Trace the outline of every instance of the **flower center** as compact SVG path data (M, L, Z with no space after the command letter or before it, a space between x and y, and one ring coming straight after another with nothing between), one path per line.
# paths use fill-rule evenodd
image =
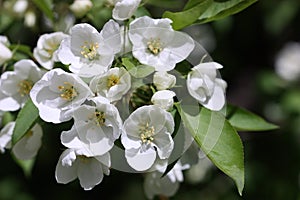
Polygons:
M97 50L99 47L98 43L92 43L84 42L84 45L81 46L82 50L80 53L87 59L92 60L97 56Z
M120 80L118 76L113 74L109 76L107 80L107 87L109 88L119 83Z
M140 137L143 143L150 144L154 139L155 130L153 126L150 127L148 122L147 121L146 125L142 126L140 129Z
M61 98L67 101L71 101L72 100L77 96L78 96L78 92L76 90L73 85L68 82L64 82L64 85L62 86L58 86L58 88L62 93L60 95Z
M18 87L19 85L19 89L18 91L22 97L27 95L29 94L31 89L32 89L34 83L32 82L34 81L28 80L23 80L19 82Z
M25 134L26 137L29 138L33 135L33 131L31 130L29 131Z
M147 43L148 50L153 54L156 55L162 51L162 45L161 47L162 42L161 44L159 37L158 39L152 39L149 41Z
M96 110L94 114L96 123L98 126L102 126L105 125L105 113L100 111L98 111Z
M60 44L56 44L53 43L49 44L49 48L44 50L51 56L49 57L52 57L54 52L58 49L59 45Z
M89 158L83 155L77 155L77 157L80 161L80 162L84 163L88 163L89 162Z

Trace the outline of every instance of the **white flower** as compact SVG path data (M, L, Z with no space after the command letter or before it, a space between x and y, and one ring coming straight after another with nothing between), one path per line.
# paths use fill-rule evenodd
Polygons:
M28 98L31 90L35 82L39 80L44 73L38 68L34 62L30 60L25 59L17 62L14 66L14 71L8 71L3 73L1 77L0 84L0 88L3 95L0 94L0 110L7 111L14 111L20 109L24 105Z
M116 20L121 20L121 21L129 19L131 17L138 7L141 1L142 0L114 0L114 8L112 12L112 17Z
M295 42L291 42L286 44L282 50L281 50L276 58L275 63L275 69L277 74L282 78L286 80L291 81L299 79L300 75L300 43Z
M158 106L165 110L168 110L173 107L174 102L173 97L177 96L176 95L175 92L168 90L162 90L154 93L151 99L151 101L153 104Z
M89 157L83 156L85 155L76 154L74 150L70 149L66 149L61 155L57 164L55 173L55 177L58 183L66 184L78 178L80 182L81 187L85 190L90 190L101 182L103 178L103 173L109 176L109 168L111 164L110 157L109 153L104 154L103 156Z
M76 17L80 18L84 16L93 6L93 3L89 0L74 0L74 1L69 7L72 12L73 12Z
M110 104L108 100L100 97L93 99L96 105L95 106L83 105L76 109L73 114L74 124L71 130L67 131L63 131L61 135L61 140L62 144L69 148L75 149L86 156L95 156L102 155L108 152L114 145L114 141L120 136L122 128L122 121L120 117L117 109L114 105Z
M81 105L92 93L86 83L82 81L79 77L73 74L65 72L61 69L53 69L45 74L38 82L37 81L31 90L30 95L32 100L35 105L39 110L39 114L42 119L47 122L59 123L71 119L71 111Z
M23 160L27 160L32 158L36 156L42 144L42 140L41 140L43 133L41 126L39 124L35 124L35 126L28 132L13 146L12 150L16 158Z
M34 27L36 23L37 19L36 13L34 11L30 10L26 12L24 18L24 22L25 26L30 27Z
M92 77L106 72L113 62L114 56L117 53L121 50L121 42L119 26L117 23L111 20L105 24L100 34L95 28L88 24L77 24L71 28L71 35L63 40L59 48L58 53L58 57L60 61L64 64L71 64L69 68L73 73L77 74L82 77Z
M176 83L176 77L174 75L168 74L168 73L164 71L159 71L161 72L155 72L153 78L153 82L156 87L157 90L164 90L174 87Z
M61 32L53 32L55 33L45 34L41 35L39 39L38 38L37 46L38 47L34 48L33 54L35 58L39 63L41 65L45 68L49 70L53 68L54 64L54 62L58 62L57 54L57 50L62 40L67 37L67 35Z
M209 62L207 63L202 63L192 68L192 71L188 73L187 82L187 86L189 94L194 98L199 101L200 104L209 109L217 111L222 109L225 103L225 90L227 85L225 81L220 78L217 78L217 70L223 66L215 62Z
M23 15L27 9L28 7L28 1L26 0L18 0L14 3L13 7L13 11L20 16L24 16Z
M153 19L147 16L145 16L136 19L130 23L129 33L129 37L133 45L133 51L132 49L133 56L139 60L142 64L149 65L155 67L156 71L169 71L175 68L176 63L180 62L187 58L188 56L194 48L194 42L192 38L186 34L178 31L174 31L170 25L172 21L166 18L162 19Z
M188 169L187 168L187 167L181 165L180 161L175 164L175 165L172 170L169 171L168 174L163 177L162 176L162 172L155 171L155 172L148 173L145 178L144 185L144 190L146 195L148 199L153 199L155 195L162 195L167 197L171 197L175 194L179 187L179 182L183 182L183 175L182 170Z
M3 153L5 152L5 149L10 149L11 147L11 142L13 131L15 126L15 122L10 122L7 124L1 129L0 134L0 152Z
M127 93L131 86L131 77L129 73L123 68L111 68L109 71L104 74L95 77L91 80L90 85L91 90L96 94L105 97L111 101L111 102L116 101L121 99L123 95Z
M157 106L151 105L149 106L144 106L137 109L125 120L123 128L124 131L121 136L121 141L125 149L125 156L128 163L132 168L138 171L143 171L151 168L154 163L156 159L168 159L173 149L174 145L173 140L171 136L174 130L174 120L171 114Z
M0 66L8 60L11 59L13 54L12 54L11 50L7 47L9 44L9 42L6 36L1 36L0 34L0 53L1 51L0 56Z

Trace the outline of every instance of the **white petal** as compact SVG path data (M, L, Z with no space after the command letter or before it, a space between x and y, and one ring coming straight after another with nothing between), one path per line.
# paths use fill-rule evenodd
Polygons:
M112 17L117 20L122 20L122 21L130 18L138 7L141 1L142 0L121 0L123 1L118 1L115 5L114 9L113 10Z
M15 126L15 122L10 122L7 124L1 129L0 134L0 150L3 154L5 152L5 148L10 148L11 146L11 142L13 131Z
M64 151L60 157L58 162L56 166L55 174L56 182L66 184L76 179L77 177L77 163L70 163L70 165L63 165L63 164L62 160L66 157L70 156L68 155L74 153L72 150L68 149Z
M1 51L0 58L0 65L1 65L8 60L12 58L12 53L9 48L8 48L2 43L0 43L0 53Z
M103 39L103 41L106 45L112 49L113 54L120 52L121 48L121 40L120 29L119 24L113 21L114 20L109 20L103 27L102 31L100 33Z
M125 156L128 163L132 168L138 171L144 171L148 169L153 165L156 158L156 152L153 148L149 148L145 151L144 151L140 149L126 149L125 152Z
M40 125L36 124L32 129L32 133L27 134L22 138L14 145L12 150L14 154L18 159L25 160L31 159L36 156L37 153L42 144L42 140L41 139L43 134L42 129Z
M208 101L209 102L202 103L205 107L210 109L213 110L218 111L222 109L225 103L225 98L224 89L221 87L223 86L215 85L214 92L213 94Z
M170 134L166 133L159 133L161 134L156 134L153 142L157 148L157 152L161 160L162 159L168 159L171 154L174 147L174 143L172 138Z
M92 158L84 158L88 160L80 161L82 160L78 160L78 169L77 174L78 172L78 178L80 182L80 184L84 189L85 190L90 190L101 182L103 178L102 164L96 159Z

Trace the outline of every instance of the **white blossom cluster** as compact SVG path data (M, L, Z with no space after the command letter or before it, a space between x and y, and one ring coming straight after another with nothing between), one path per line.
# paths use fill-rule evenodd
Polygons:
M183 178L182 170L187 169L190 165L181 163L180 158L166 176L160 178L166 169L173 151L176 147L174 140L175 121L171 112L174 108L174 101L179 102L176 98L176 93L173 89L176 85L176 77L172 74L177 64L186 59L194 49L194 41L188 34L173 30L170 19L155 19L145 16L134 19L125 30L119 25L120 21L129 19L140 4L140 1L114 0L113 20L109 20L100 32L90 24L84 23L74 25L68 33L57 32L41 35L33 52L36 63L31 60L21 60L14 64L14 71L9 71L2 73L0 81L0 111L16 111L21 109L29 97L38 109L40 118L46 122L57 124L73 119L74 123L70 130L61 132L61 143L65 148L58 161L56 168L55 175L57 182L66 184L78 178L84 190L89 190L100 183L105 175L109 175L112 164L112 148L120 148L115 143L118 139L121 143L126 161L134 171L146 173L145 190L148 198L152 198L158 194L169 196L174 194ZM214 61L195 65L188 74L186 82L187 88L183 88L204 107L213 110L221 110L225 103L226 82L218 76L218 69L223 67ZM133 76L129 68L121 63L122 58L131 58L138 63L135 67L140 65L151 66L155 72L148 75L152 80L153 95L149 97L151 104L146 104L137 108L124 118L121 114L122 108L121 104L127 101L136 88L136 84L141 80ZM0 148L1 152L11 148L13 153L20 159L30 159L35 156L42 144L42 127L37 124L20 140L13 147L11 141L15 122L10 122L0 131ZM0 51L4 53L0 60L0 65L11 58L11 52L0 39ZM62 63L68 70L55 67L55 63ZM75 4L72 9L77 9Z

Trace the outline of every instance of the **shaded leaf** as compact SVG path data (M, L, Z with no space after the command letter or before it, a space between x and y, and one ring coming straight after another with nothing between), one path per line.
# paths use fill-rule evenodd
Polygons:
M32 1L42 12L43 13L53 22L54 20L54 12L52 10L52 1L50 0L32 0Z
M266 121L262 118L259 116L244 109L235 106L229 105L227 107L226 113L226 117L230 123L236 130L241 131L264 131L276 129L279 127L275 125Z
M209 5L209 1L207 0L202 0L200 1L192 7L188 9L181 12L171 12L167 11L163 14L163 18L168 18L172 20L174 22L172 23L173 29L178 30L190 25L191 25L196 21L197 21L201 14L202 13L207 9Z
M163 17L169 18L173 20L173 24L172 25L175 30L178 30L190 25L197 23L205 23L223 18L237 13L243 10L258 0L189 0L185 6L184 10L180 12L172 12L166 11L163 15Z
M146 65L139 65L127 71L134 77L137 78L143 78L149 75L155 71L154 67Z
M243 145L241 141L239 136L236 131L225 118L221 113L211 111L205 108L201 108L200 113L194 116L189 114L184 111L180 104L175 104L180 114L183 121L184 125L191 133L194 137L195 141L202 150L215 165L222 171L234 180L237 186L238 190L241 196L244 186L244 160Z
M16 163L20 166L24 173L26 177L30 177L31 175L32 170L35 162L35 158L28 160L23 160L17 159L14 155L13 157Z
M25 105L20 111L18 114L13 132L12 139L12 143L14 144L18 141L33 127L35 123L38 119L39 118L39 114L38 110L33 103L31 99L28 99Z
M230 0L224 1L210 0L210 4L206 11L200 15L196 23L205 23L223 18L237 13L241 11L258 1L259 0Z

